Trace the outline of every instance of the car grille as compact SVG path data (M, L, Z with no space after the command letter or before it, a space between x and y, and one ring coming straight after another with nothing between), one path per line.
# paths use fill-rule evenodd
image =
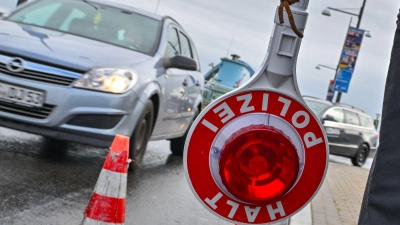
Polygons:
M10 76L26 79L52 84L64 86L69 86L76 78L67 77L49 73L39 72L33 70L25 69L23 71L19 72L12 72L7 69L5 64L0 62L0 72Z
M77 126L78 126L101 129L109 129L113 128L119 123L123 116L124 115L109 115L89 114L79 114L81 115L76 115L67 122L67 124Z
M38 119L45 119L52 113L55 106L53 105L48 104L44 104L43 107L33 107L25 106L13 103L11 103L0 101L0 111L9 113L22 116Z

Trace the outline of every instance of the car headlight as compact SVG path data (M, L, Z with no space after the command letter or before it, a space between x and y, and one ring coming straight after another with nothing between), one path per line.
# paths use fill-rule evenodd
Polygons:
M118 68L97 68L91 70L83 75L75 84L74 87L89 89L100 91L115 93L123 93L127 91L133 87L137 82L138 78L138 74L136 70L132 69Z

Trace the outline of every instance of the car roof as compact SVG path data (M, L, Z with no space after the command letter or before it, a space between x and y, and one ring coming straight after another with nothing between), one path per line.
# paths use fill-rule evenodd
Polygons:
M305 100L307 99L313 101L323 103L327 105L333 106L334 104L330 102L316 97L310 96L302 96Z
M366 113L362 110L354 106L348 104L342 103L336 103L333 105L342 107L344 108L351 109L360 113L361 113L365 114Z
M318 102L330 105L331 107L336 106L342 107L343 108L350 109L364 115L369 115L365 113L365 111L354 106L349 104L341 103L332 103L328 101L315 97L311 96L303 96L304 99L308 99L309 100Z

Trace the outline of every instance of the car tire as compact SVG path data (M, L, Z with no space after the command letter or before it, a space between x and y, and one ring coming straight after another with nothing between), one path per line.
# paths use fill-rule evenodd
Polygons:
M133 161L129 166L129 171L133 171L138 168L141 164L152 132L153 125L154 111L154 107L152 102L148 101L145 106L137 122L133 133L130 139L129 156Z
M362 144L358 149L356 155L352 158L351 159L353 165L355 166L362 167L365 163L368 156L368 146L364 144Z
M186 132L182 137L173 139L170 140L170 146L171 152L175 155L179 156L183 156L185 143L187 135L188 135L190 128L192 125L194 121L197 117L199 113L197 109L196 110L195 115L189 127Z

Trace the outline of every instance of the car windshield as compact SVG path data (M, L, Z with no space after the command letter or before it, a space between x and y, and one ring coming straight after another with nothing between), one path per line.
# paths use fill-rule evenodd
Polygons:
M330 108L330 105L325 103L314 101L309 100L305 100L306 103L316 115L321 115L323 111L324 112L329 106Z
M72 0L43 0L26 7L16 12L6 19L17 22L51 29L92 39L111 44L120 46L151 55L156 51L161 25L160 21L143 15L86 1Z

